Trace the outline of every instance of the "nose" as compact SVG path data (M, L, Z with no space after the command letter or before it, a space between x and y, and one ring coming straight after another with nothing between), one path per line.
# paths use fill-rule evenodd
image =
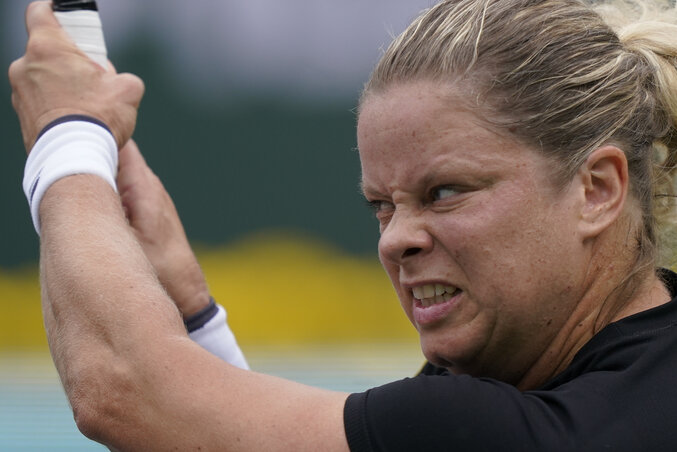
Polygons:
M381 233L378 246L381 259L394 263L400 264L409 258L421 253L428 251L433 247L433 239L425 227L425 222L420 214L408 210L400 211L395 212L387 225Z

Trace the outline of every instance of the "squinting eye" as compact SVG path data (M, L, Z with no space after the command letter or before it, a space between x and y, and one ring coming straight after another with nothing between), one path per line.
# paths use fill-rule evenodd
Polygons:
M439 187L435 187L431 192L432 199L436 201L444 199L455 195L459 193L459 191L455 189L451 186L441 186Z
M392 203L385 201L373 200L375 201L367 201L367 205L377 214L390 211L394 209Z

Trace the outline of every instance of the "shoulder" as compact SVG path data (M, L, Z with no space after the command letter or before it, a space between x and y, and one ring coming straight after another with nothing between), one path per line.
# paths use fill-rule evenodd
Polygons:
M521 392L512 386L495 380L452 375L445 369L426 363L416 377L402 380L349 396L344 409L344 421L347 437L353 451L445 449L445 445L454 444L461 450L597 450L609 447L622 451L645 450L674 450L677 446L677 434L672 426L672 413L677 405L677 298L663 305L637 314L607 326L584 346L567 369L538 390ZM677 274L663 271L661 275L674 297L677 292Z

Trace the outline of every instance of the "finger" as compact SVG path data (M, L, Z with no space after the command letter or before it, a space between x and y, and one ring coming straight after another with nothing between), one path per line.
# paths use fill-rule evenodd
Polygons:
M147 166L146 162L134 140L130 139L119 151L119 168L118 179L132 179L137 175L144 171Z
M61 26L54 15L51 6L51 2L41 1L30 3L26 10L26 27L29 37L27 44L27 56L31 55L39 59L44 58L49 55L53 56L61 52L80 54L84 59L87 56L79 49Z
M137 166L145 166L145 160L140 151L136 142L131 138L120 151L120 166L126 165Z
M145 84L141 78L133 74L124 72L117 75L118 82L122 88L121 96L125 102L135 107L139 106L145 92Z
M130 139L119 151L119 168L116 182L119 190L123 197L128 193L126 193L132 186L149 187L149 182L152 171L148 166L144 158L134 140Z
M118 116L112 118L121 122L108 122L119 148L123 147L128 139L133 133L139 106L145 90L145 86L142 80L138 77L129 73L116 74L107 74L107 79L112 85L116 98L119 102L120 106L117 111Z
M61 30L61 27L53 13L51 6L51 2L47 1L37 1L32 3L27 7L25 16L26 24L26 28L30 36L30 34L37 29L57 29Z
M26 26L29 36L28 46L36 56L43 56L43 52L49 54L53 54L58 51L65 51L69 53L77 53L91 63L91 60L76 44L59 22L52 9L52 2L48 1L37 1L30 4L26 11ZM104 70L108 72L116 73L110 64Z

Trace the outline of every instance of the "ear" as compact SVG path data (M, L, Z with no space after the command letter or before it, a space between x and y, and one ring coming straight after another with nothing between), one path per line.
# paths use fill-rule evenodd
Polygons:
M591 238L600 234L615 222L621 215L625 206L629 185L627 158L622 150L615 146L608 145L596 149L589 155L586 161L579 170L578 176L582 184L584 200L581 211L580 231L584 238Z

